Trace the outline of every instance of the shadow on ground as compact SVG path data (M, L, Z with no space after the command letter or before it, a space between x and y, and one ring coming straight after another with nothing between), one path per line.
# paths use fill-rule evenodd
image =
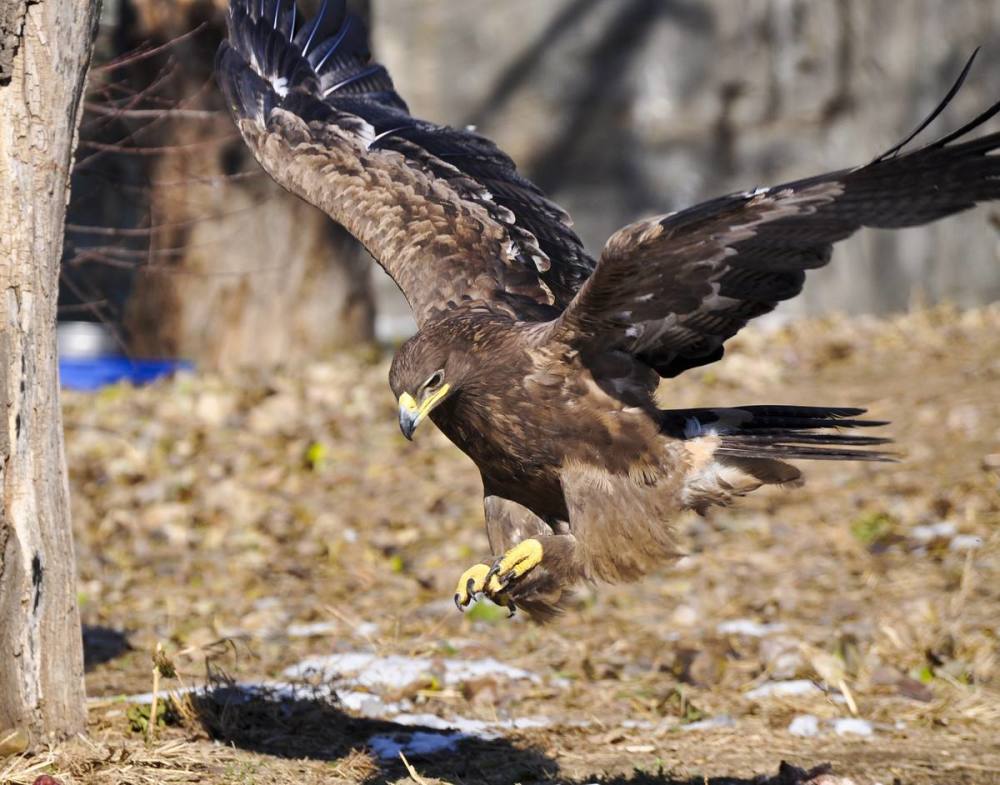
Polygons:
M740 777L680 777L665 771L654 773L637 770L627 776L609 777L605 772L572 779L561 776L559 765L552 758L528 745L503 738L487 739L465 736L451 744L447 741L457 733L436 728L399 724L391 721L354 717L344 712L333 699L324 696L287 698L264 692L254 694L235 686L222 686L192 697L191 703L200 722L213 738L241 749L282 758L345 763L360 751L373 748L376 738L383 745L389 745L390 755L377 759L376 771L357 772L359 780L371 785L384 785L406 778L408 773L391 744L405 745L407 758L425 779L483 785L507 785L544 782L556 785L791 785L809 785L830 771L828 764L807 770L782 762L776 776ZM445 742L434 752L434 739Z
M97 666L114 660L132 650L126 634L122 631L111 628L100 626L82 625L82 632L85 669L87 673Z
M458 735L453 731L352 716L344 712L333 699L321 696L291 698L249 693L237 687L223 686L192 697L191 703L200 722L213 738L241 749L283 758L346 762L357 751L373 748L375 740L393 756L378 760L378 769L365 779L373 785L395 781L407 774L393 747L418 741L417 747L434 747L437 740L442 748L437 751L424 752L406 745L404 752L426 778L494 784L553 780L558 773L558 766L553 760L536 750L520 748L507 739L482 739L466 736L450 741Z

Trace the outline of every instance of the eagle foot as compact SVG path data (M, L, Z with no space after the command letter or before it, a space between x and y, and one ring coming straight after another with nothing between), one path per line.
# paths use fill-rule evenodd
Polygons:
M544 553L543 546L539 540L531 538L523 541L505 553L494 562L486 576L486 580L491 588L495 581L501 589L506 589L511 583L520 579L542 563Z
M459 579L454 598L455 604L462 613L474 600L481 596L487 596L497 604L509 607L512 616L514 612L513 604L503 592L503 587L495 576L490 575L491 566L484 563L479 563L466 570Z
M543 547L537 539L528 539L509 550L490 565L482 563L472 566L461 575L454 596L455 604L461 612L480 596L485 596L495 603L508 608L510 617L515 616L516 606L507 590L510 585L526 575L543 561Z

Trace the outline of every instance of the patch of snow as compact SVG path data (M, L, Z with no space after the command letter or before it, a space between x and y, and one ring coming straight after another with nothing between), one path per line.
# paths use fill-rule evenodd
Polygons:
M813 715L797 715L791 722L787 729L790 734L803 737L813 737L818 735L820 731L818 718Z
M728 715L721 715L679 726L681 730L686 731L708 730L735 726L735 720Z
M489 731L489 724L483 721L475 720L459 717L451 719L445 719L434 714L426 713L401 713L392 717L392 721L398 724L408 726L420 726L443 731L460 731L469 735L476 735L482 738L491 738L496 736Z
M956 525L950 521L943 521L938 523L916 526L909 530L910 536L914 539L923 543L927 543L937 539L951 539L956 533Z
M286 632L289 637L296 638L317 637L331 634L335 632L338 626L336 622L319 622L300 624L290 624Z
M350 710L356 711L367 717L378 717L401 710L399 704L383 702L379 696L365 692L343 690L336 693L339 701L342 706Z
M520 730L550 727L552 723L548 718L542 717L526 717L522 718L517 718L494 724L504 728L516 729Z
M528 729L546 727L552 724L545 718L525 718L496 722L487 722L460 717L445 719L432 714L412 714L402 713L392 717L392 721L405 726L420 726L433 731L418 730L411 733L380 734L369 739L369 745L378 757L385 759L397 758L400 751L407 755L427 755L445 751L453 751L462 739L496 739L500 729Z
M749 637L763 637L785 631L786 625L779 623L762 623L749 619L736 619L719 623L716 629L719 634L743 635Z
M983 539L974 535L957 535L951 541L948 548L953 551L969 551L978 549L983 546Z
M468 737L461 733L456 732L448 733L433 733L417 731L404 738L404 734L385 735L381 734L373 736L368 740L368 745L377 756L383 760L398 759L400 751L409 756L430 755L441 752L450 752L455 750L460 742Z
M745 694L748 699L755 700L765 698L795 696L821 693L822 691L813 681L803 679L766 682L758 687L751 690Z
M443 671L444 683L449 686L484 677L495 676L510 680L529 680L537 683L541 680L537 675L521 669L506 665L492 658L473 660L446 659L437 661L427 658L408 657L396 655L380 656L371 653L351 652L309 658L283 671L287 678L335 679L343 683L372 688L402 689L438 671Z
M837 735L847 735L872 736L874 732L874 728L870 722L863 719L850 717L852 718L840 718L833 721L832 728Z
M445 668L445 678L447 683L456 683L491 676L500 676L512 680L529 680L536 683L542 681L537 675L524 670L504 664L492 658L485 658L476 660L445 660L443 664Z
M413 714L409 713L401 713L391 717L393 722L408 726L421 726L438 730L458 731L470 736L486 739L498 738L498 730L519 730L551 727L551 721L543 717L530 717L488 722L459 716L447 719L428 713Z

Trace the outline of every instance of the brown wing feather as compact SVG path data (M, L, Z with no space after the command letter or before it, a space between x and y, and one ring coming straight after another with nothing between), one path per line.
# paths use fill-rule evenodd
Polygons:
M278 108L273 112L267 129L262 130L245 121L240 123L242 134L267 172L284 187L324 210L362 242L405 294L419 325L458 304L476 304L517 317L555 299L533 272L512 262L503 249L511 242L503 227L491 220L484 208L461 198L447 183L409 164L401 154L388 151L367 151L338 126L316 126Z
M345 9L343 0L332 0L315 19L300 26L293 0L230 0L229 39L221 47L216 72L240 131L264 168L281 185L327 212L360 240L402 289L420 325L456 305L479 307L517 319L552 319L568 302L594 265L571 228L568 216L517 173L513 163L492 142L473 133L429 124L411 117L384 69L371 61L360 25Z
M721 358L724 341L736 334L749 320L772 310L778 303L800 293L807 270L823 266L830 260L833 245L863 227L900 228L927 223L1000 197L1000 132L955 145L957 137L970 131L1000 110L1000 103L954 134L903 156L896 149L865 166L748 193L733 194L672 215L658 217L622 229L609 240L595 271L553 327L554 335L573 344L621 348L641 357L664 377Z

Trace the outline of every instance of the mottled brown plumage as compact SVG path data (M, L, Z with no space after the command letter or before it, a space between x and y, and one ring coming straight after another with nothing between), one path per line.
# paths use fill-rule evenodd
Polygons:
M964 142L964 137L999 110L996 106L961 130L911 153L895 148L866 166L766 189L726 196L679 213L643 221L613 235L597 263L586 254L565 213L519 175L510 159L482 136L413 119L382 66L371 63L358 23L336 1L315 19L301 24L291 0L231 0L229 38L219 53L218 76L238 126L261 164L278 182L329 213L362 241L408 297L420 331L397 352L389 377L406 437L428 416L483 473L487 533L494 558L466 571L455 597L461 606L480 593L547 619L564 603L567 590L580 580L631 581L677 553L670 522L682 511L724 505L764 484L798 483L792 459L887 460L882 439L841 430L882 424L856 418L862 410L779 406L660 411L652 398L660 379L721 358L725 341L750 320L800 292L807 270L827 263L834 244L863 226L894 228L921 224L1000 197L1000 133Z

